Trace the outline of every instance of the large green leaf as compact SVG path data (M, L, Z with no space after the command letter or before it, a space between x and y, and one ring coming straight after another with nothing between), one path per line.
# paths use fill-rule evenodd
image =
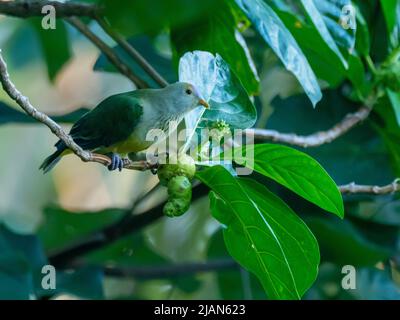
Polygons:
M318 78L326 81L333 87L337 86L347 77L360 92L364 94L363 86L365 81L364 76L363 66L354 50L356 35L357 31L358 47L364 55L369 49L369 38L368 29L362 16L357 8L357 19L358 23L361 27L356 30L352 29L345 30L341 24L343 14L341 9L350 4L350 0L324 0L320 1L308 0L303 1L307 16L304 16L303 10L291 0L274 0L274 9L298 43L307 58L308 61Z
M215 166L197 173L197 177L214 191L210 194L212 215L226 227L224 231L224 239L229 253L244 267L256 275L261 282L269 298L276 299L300 299L313 282L317 274L319 259L318 245L313 235L302 221L282 200L267 190L263 185L251 180L236 178L221 166Z
M309 17L316 29L332 51L339 57L344 67L347 67L347 63L335 41L328 28L324 20L324 18L318 9L316 5L313 0L301 0L301 4L302 4Z
M271 7L261 0L235 0L238 5L244 12L267 43L280 59L288 70L292 72L297 78L313 104L315 106L322 96L318 82L313 71L299 46L294 38L275 12L271 8Z
M389 98L383 97L380 101L374 108L374 112L371 117L373 126L381 136L385 143L386 149L391 159L391 164L394 170L395 177L400 175L400 148L398 142L400 138L400 126L397 120L396 101L396 96L392 97L392 102L389 101ZM389 181L390 178L385 181Z
M40 19L34 19L30 21L38 36L39 41L47 66L48 75L50 80L54 80L57 74L71 57L71 51L67 31L63 21L59 20L57 21L57 25L55 29L50 29L46 30L42 27Z
M399 45L400 35L400 1L396 0L380 0L382 8L386 22L387 29L391 44L393 47L397 47Z
M217 54L215 59L215 63L217 72L215 85L210 98L210 109L206 110L203 117L204 120L211 121L223 120L234 128L248 128L254 125L257 115L256 110L247 93L240 81L227 63Z
M350 15L355 14L356 9L353 5L351 0L312 0L323 18L325 25L337 44L343 49L345 54L347 55L353 51L355 44L355 38L357 26L356 21L353 21L353 17ZM350 18L347 20L342 18Z
M389 89L386 89L386 92L388 96L389 100L391 104L396 117L397 123L400 127L400 92L395 92Z
M391 169L389 159L382 140L370 126L371 121L366 121L353 129L347 134L329 143L316 148L308 148L307 153L318 161L334 180L338 184L347 184L354 181L360 184L386 184L393 179L394 174ZM267 121L266 128L283 132L295 132L300 135L307 135L330 128L340 121L350 112L356 111L359 106L352 103L341 94L341 90L324 90L324 98L319 105L318 110L310 110L306 95L299 95L284 99L275 99L272 104L275 110ZM387 110L382 111L383 115L388 115L396 125L395 117L387 102ZM353 198L358 196L352 194ZM375 118L374 114L371 119Z
M304 53L311 67L314 71L317 77L326 81L333 87L334 87L341 83L345 76L345 69L341 60L329 47L320 35L317 29L312 25L301 21L298 16L290 12L275 10L276 12L296 40L301 49ZM331 72L334 68L335 72Z
M216 275L220 293L222 299L227 300L260 299L265 299L265 292L261 284L253 274L246 270L238 268L229 269L216 271ZM211 237L207 254L208 258L217 260L226 259L231 259L226 249L224 242L222 230L219 230Z
M171 38L179 57L190 51L198 50L207 51L214 54L219 54L228 64L241 81L244 87L250 95L258 92L258 81L253 69L251 67L251 62L246 55L245 50L238 41L235 32L235 21L227 5L219 11L210 12L204 19L192 25L186 25L181 28L172 30L171 34ZM241 42L245 45L245 42Z
M342 198L339 190L334 181L316 160L304 153L290 147L274 144L259 144L257 145L251 145L241 148L235 148L233 151L233 160L270 178L283 185L304 198L326 210L335 214L340 217L344 217L344 211ZM224 154L224 159L228 161L231 155Z
M255 123L256 117L256 110L247 93L239 80L226 62L217 53L216 57L207 52L200 51L188 52L180 59L179 70L179 81L194 83L200 93L210 104L210 108L203 113L203 109L196 109L186 117L187 128L195 128L200 116L207 121L225 120L231 126L235 128L246 128L250 127Z

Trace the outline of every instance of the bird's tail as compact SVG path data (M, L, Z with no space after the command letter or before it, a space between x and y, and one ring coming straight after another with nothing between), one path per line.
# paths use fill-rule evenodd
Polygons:
M44 160L44 161L39 168L39 170L43 170L44 173L46 173L50 171L60 160L62 156L63 153L66 149L65 145L62 143L57 143L56 145L57 149L56 151Z

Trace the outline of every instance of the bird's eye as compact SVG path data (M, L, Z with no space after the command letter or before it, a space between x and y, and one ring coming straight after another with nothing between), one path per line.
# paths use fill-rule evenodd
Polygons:
M186 92L188 95L192 94L192 90L191 89L187 89Z

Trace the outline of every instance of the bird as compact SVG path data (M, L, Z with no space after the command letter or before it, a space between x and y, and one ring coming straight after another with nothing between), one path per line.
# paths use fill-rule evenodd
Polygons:
M194 85L186 82L177 82L160 89L139 89L110 96L101 102L93 109L82 116L72 127L69 133L75 143L85 150L110 156L111 164L107 167L111 171L118 169L122 170L124 162L122 156L132 153L136 153L146 149L154 142L145 140L147 133L152 129L160 129L167 132L170 121L174 120L180 122L187 113L200 106L209 108L209 104L204 100ZM60 160L64 156L73 152L66 145L64 141L60 140L55 145L57 150L44 160L39 169L46 173L50 171Z

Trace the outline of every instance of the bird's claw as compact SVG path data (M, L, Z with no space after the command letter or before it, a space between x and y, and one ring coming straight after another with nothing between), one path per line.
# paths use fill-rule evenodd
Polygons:
M108 166L108 170L111 171L113 171L117 169L121 172L124 166L124 161L118 154L114 153L113 152L110 156L111 160L111 164Z

